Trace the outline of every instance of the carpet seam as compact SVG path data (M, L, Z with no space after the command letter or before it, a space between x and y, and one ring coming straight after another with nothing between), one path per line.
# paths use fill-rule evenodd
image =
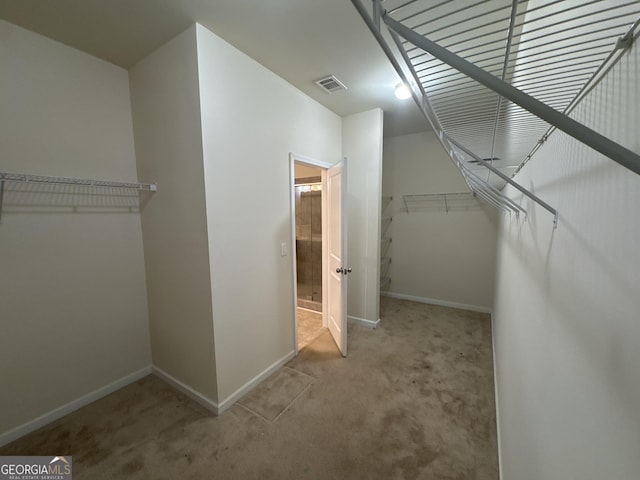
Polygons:
M317 380L317 377L315 377L304 372L293 367L291 367L286 365L282 367L285 368L287 368L296 372L304 375L314 380L314 381Z
M310 382L283 410L283 411L278 414L272 422L273 423L274 423L286 412L287 412L290 407L310 388L312 384Z
M274 423L273 422L259 413L246 406L239 402L236 402L236 404L243 408L252 414L270 423Z

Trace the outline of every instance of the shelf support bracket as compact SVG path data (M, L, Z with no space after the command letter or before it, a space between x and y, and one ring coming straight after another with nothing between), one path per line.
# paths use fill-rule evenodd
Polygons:
M2 212L3 204L4 190L4 186L5 182L4 181L3 176L0 176L0 225L2 222Z

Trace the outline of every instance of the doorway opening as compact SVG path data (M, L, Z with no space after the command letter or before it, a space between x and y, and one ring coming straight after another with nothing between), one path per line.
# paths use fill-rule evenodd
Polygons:
M297 292L296 304L297 332L297 350L302 349L318 337L325 330L326 325L323 319L323 218L323 185L324 169L319 167L299 162L294 162L295 237L296 288Z
M310 317L314 330L309 335L312 342L326 327L343 356L347 356L347 322L346 309L347 287L346 276L352 270L347 266L346 249L346 192L347 158L342 159L334 164L329 164L290 153L291 238L294 252L291 261L294 279L292 301L294 315L293 330L294 349L296 354L305 345L299 346L299 341L305 334L298 330L305 330L304 320ZM297 210L309 215L308 221L302 218L297 222ZM317 331L319 316L322 320L322 328ZM286 255L286 249L283 243L281 255ZM322 219L318 225L317 218ZM314 309L320 307L320 311Z

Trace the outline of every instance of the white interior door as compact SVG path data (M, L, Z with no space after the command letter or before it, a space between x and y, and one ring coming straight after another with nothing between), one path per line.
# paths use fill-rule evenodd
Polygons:
M343 356L347 356L347 325L346 310L347 288L347 274L351 271L346 262L347 241L346 234L346 159L327 169L327 189L328 227L328 328Z

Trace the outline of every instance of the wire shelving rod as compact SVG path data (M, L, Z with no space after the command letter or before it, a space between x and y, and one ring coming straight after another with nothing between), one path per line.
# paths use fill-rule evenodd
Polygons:
M5 183L9 182L14 183L24 183L72 186L76 186L106 188L114 188L153 192L157 191L157 184L153 183L126 182L102 180L71 178L14 173L0 172L0 224L2 213L3 199L5 191Z

